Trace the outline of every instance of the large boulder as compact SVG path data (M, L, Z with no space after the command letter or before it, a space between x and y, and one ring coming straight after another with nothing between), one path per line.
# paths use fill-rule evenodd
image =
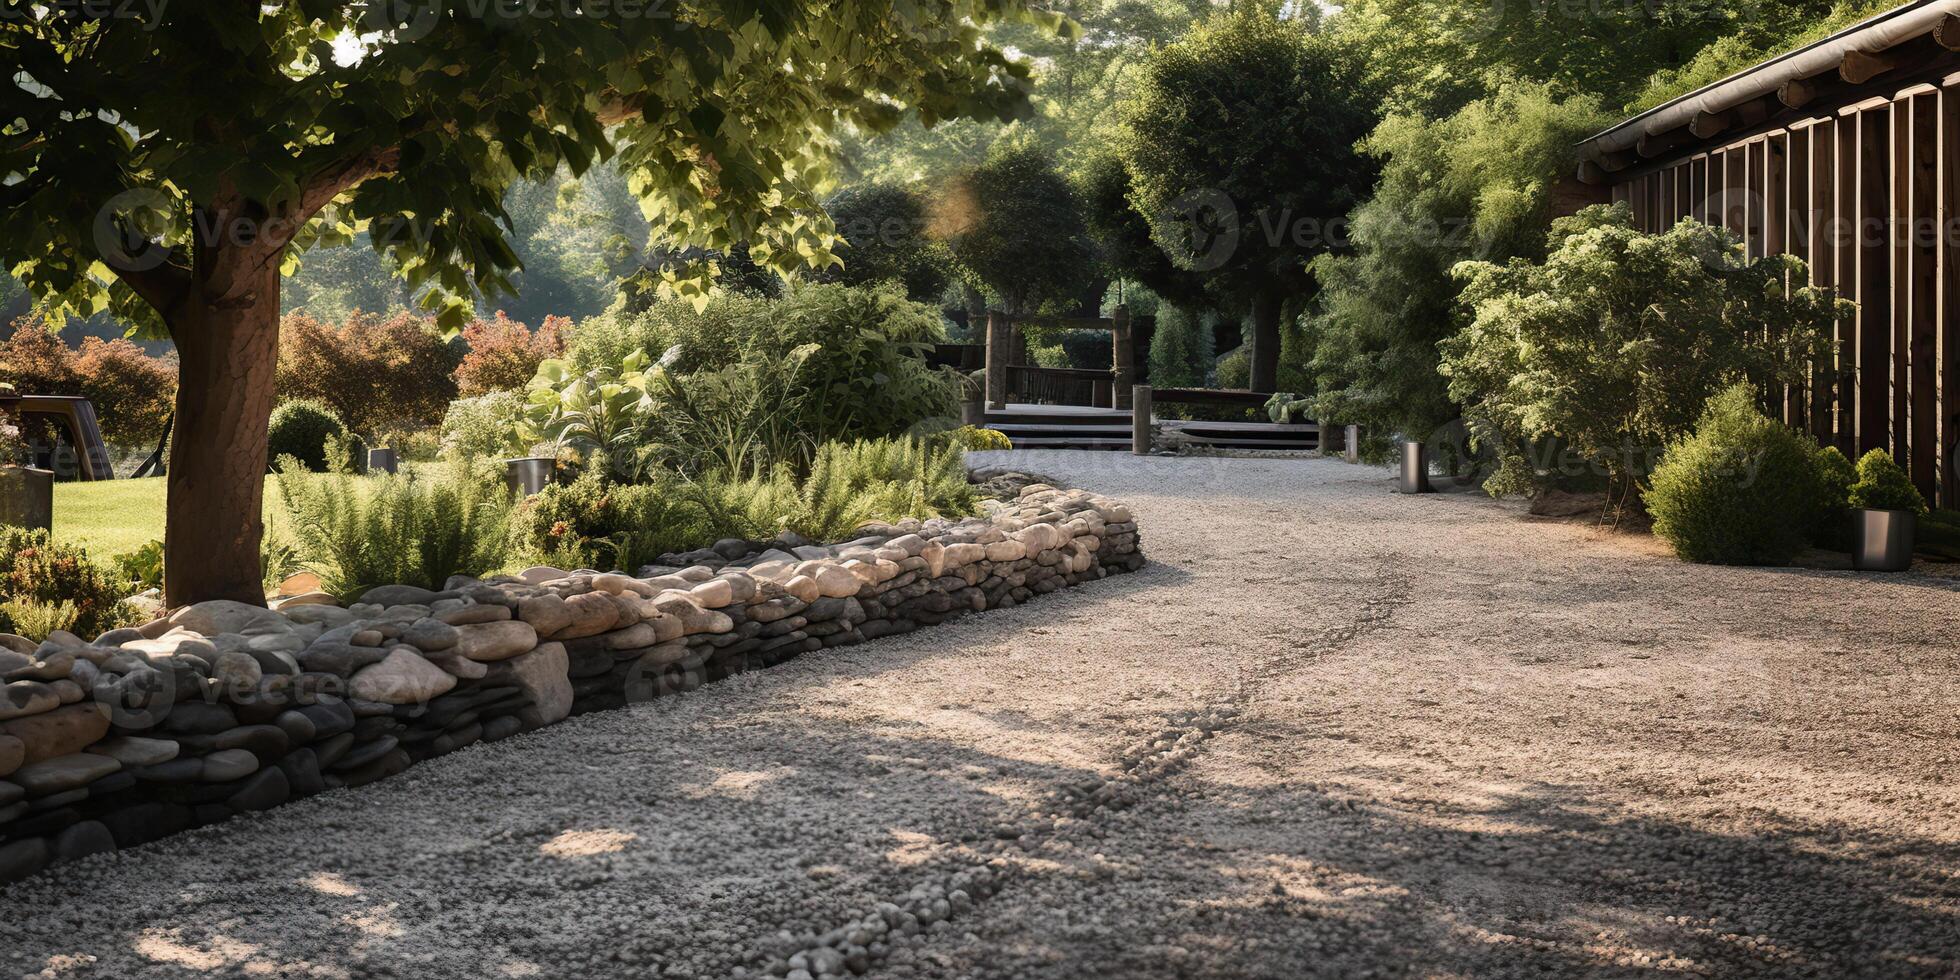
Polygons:
M457 683L456 677L431 663L408 647L397 647L381 662L362 669L350 680L350 692L357 699L395 705L423 704L453 689Z
M24 746L23 763L30 765L46 760L78 753L106 736L110 725L110 708L100 703L81 703L58 708L36 715L0 723L0 734L18 739Z
M520 620L466 625L458 627L459 641L453 649L460 655L469 659L484 662L501 661L535 649L538 645L538 632L528 623Z
M486 685L511 685L520 688L531 699L531 704L520 710L518 716L527 728L536 728L559 722L569 715L573 699L573 692L569 677L570 660L564 646L559 643L547 643L528 653L493 664L485 681Z
M230 600L212 600L183 607L172 614L167 621L171 627L185 628L208 637L224 633L255 634L288 631L291 627L291 622L274 610Z

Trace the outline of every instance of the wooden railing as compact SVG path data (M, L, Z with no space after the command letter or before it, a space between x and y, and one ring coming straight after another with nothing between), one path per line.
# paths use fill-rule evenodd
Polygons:
M1021 403L1096 407L1113 407L1113 370L1103 370L1067 368L1051 368L1017 364L1007 369L1008 401Z

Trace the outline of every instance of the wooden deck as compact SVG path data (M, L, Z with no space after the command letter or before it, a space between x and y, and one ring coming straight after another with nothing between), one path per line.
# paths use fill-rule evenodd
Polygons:
M987 427L1005 433L1018 448L1066 448L1128 451L1132 446L1132 414L1127 410L1059 405L1010 404L1004 409L989 409L986 413ZM1223 422L1157 419L1163 430L1175 433L1188 442L1221 449L1317 450L1321 447L1320 428L1317 423L1279 424L1264 422Z

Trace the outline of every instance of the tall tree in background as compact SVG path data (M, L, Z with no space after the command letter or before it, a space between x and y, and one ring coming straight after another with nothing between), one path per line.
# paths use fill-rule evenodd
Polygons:
M1135 96L1124 108L1125 138L1118 148L1132 175L1132 202L1151 223L1154 239L1177 266L1204 274L1215 295L1243 298L1252 318L1250 386L1256 391L1276 391L1283 306L1311 288L1306 263L1339 245L1346 213L1368 193L1374 166L1354 146L1375 125L1374 103L1357 58L1302 23L1284 21L1261 5L1249 9L1222 14L1182 40L1159 50L1144 67Z
M1095 275L1073 187L1057 169L1052 155L1029 139L998 143L986 162L961 179L945 197L934 219L934 233L946 238L959 264L1011 313L1026 314L1079 300Z
M109 307L173 338L181 360L166 532L168 603L224 598L261 603L259 553L267 420L273 401L282 268L307 246L366 228L415 289L430 287L448 328L467 322L475 292L507 290L516 265L505 193L522 175L539 178L615 156L667 242L718 249L746 241L770 265L827 264L830 241L814 191L826 173L826 131L842 124L887 128L910 107L926 119L1010 118L1026 111L1026 68L974 38L974 25L1012 17L1062 25L1019 0L781 0L749 5L680 0L627 11L568 0L549 11L457 0L411 5L298 0L286 3L173 3L148 10L46 3L0 21L11 72L0 101L0 258L56 314ZM669 270L662 283L673 294L700 296L700 278Z
M931 218L925 201L916 191L894 184L874 183L849 188L831 197L825 205L844 247L838 251L843 265L813 272L812 279L862 286L891 280L902 283L909 299L922 302L937 302L950 282L951 257L944 244L929 234Z
M1462 260L1542 259L1554 187L1573 173L1574 143L1610 121L1594 97L1553 98L1547 85L1517 81L1443 119L1403 113L1386 118L1362 146L1383 161L1382 177L1370 198L1352 216L1353 253L1319 257L1311 269L1323 288L1306 330L1312 346L1307 372L1317 395L1315 413L1321 420L1420 438L1457 415L1438 370L1439 343L1463 325L1452 268Z

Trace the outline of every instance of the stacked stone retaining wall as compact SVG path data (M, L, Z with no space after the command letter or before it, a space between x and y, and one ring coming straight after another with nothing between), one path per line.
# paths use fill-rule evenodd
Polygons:
M145 843L172 833L339 787L355 787L402 771L417 761L553 724L575 713L649 699L805 653L931 626L971 612L1002 607L1143 565L1136 527L1126 507L1090 493L1036 484L985 517L866 528L859 539L831 546L738 545L684 555L685 566L644 568L635 576L534 568L514 578L452 580L442 592L404 586L376 588L345 609L325 595L297 597L271 609L223 601L186 607L141 628L115 630L93 640L58 633L43 644L0 638L0 882L18 880L55 863Z

